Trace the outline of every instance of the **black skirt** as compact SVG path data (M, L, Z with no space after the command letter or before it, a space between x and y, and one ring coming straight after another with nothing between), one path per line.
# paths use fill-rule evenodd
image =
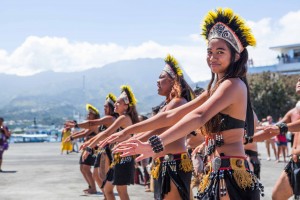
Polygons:
M107 181L113 182L111 183L114 185L127 185L134 184L134 173L135 169L134 167L135 163L134 158L133 156L121 157L120 158L120 154L114 154L113 156L113 160L109 170L107 173L105 180L103 182L102 188L105 186L106 182Z
M154 199L156 200L160 200L164 199L164 196L170 192L171 186L171 181L174 183L180 195L181 199L185 200L189 200L190 198L190 188L192 173L192 163L187 153L182 153L184 154L169 154L164 157L158 159L160 159L160 160L158 164L160 166L156 166L154 167L159 167L158 176L158 178L154 179ZM182 170L182 155L185 156L185 161L186 159L188 163L187 163L190 167L184 168L187 170Z
M95 160L94 164L94 168L96 168L100 167L100 163L101 155L103 152L104 151L98 151L95 155L94 153Z
M245 150L246 156L247 154L250 158L250 161L253 166L254 170L253 168L253 171L256 176L256 177L260 179L261 164L259 159L258 157L258 153L255 151L249 150Z
M89 154L87 158L83 161L82 160L82 154L81 154L79 162L79 164L82 164L90 166L94 166L95 160L95 156L93 154Z
M229 198L232 200L260 200L260 192L263 197L263 187L253 172L250 171L246 160L242 158L240 159L235 157L233 161L230 157L228 157L219 159L218 164L213 164L215 160L211 162L209 167L205 166L208 172L202 177L208 177L208 179L202 178L202 184L207 183L206 185L204 184L204 189L199 191L196 198L203 200L219 200L221 196L228 194ZM238 179L244 187L242 189L238 184L236 177L240 174ZM215 168L216 170L212 170Z
M292 158L286 166L284 170L286 173L289 179L289 182L292 188L293 192L294 196L295 194L295 199L300 199L300 156L293 155L295 156L292 157L295 157L297 162L295 162Z

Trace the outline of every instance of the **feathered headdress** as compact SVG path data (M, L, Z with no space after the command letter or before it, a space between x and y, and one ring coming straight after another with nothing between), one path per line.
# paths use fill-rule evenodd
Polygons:
M130 87L131 86L126 85L122 85L121 88L121 93L120 98L122 98L124 100L125 104L129 104L129 106L135 106L137 102L137 101Z
M97 115L98 113L99 115L99 113L98 109L93 106L90 104L86 104L86 110L89 112L91 112Z
M241 53L248 45L252 46L256 46L256 41L252 33L250 27L246 26L245 22L242 18L235 14L234 14L232 9L228 8L219 8L214 11L210 11L205 18L202 27L202 34L208 41L214 38L220 38L230 43L238 53Z
M166 65L167 64L163 70L164 71L168 73L174 80L176 76L176 75L180 77L184 76L183 75L183 73L180 67L179 66L178 62L174 57L169 54L168 54L164 61L165 61Z
M116 96L114 94L110 93L106 96L106 102L112 105L113 107L116 101Z

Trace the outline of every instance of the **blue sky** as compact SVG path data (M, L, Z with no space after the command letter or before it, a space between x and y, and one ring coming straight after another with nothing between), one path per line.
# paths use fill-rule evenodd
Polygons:
M207 79L209 76L200 76L202 70L195 70L205 68L205 61L203 56L205 45L203 38L197 38L200 32L200 25L205 14L216 7L229 7L244 18L254 30L262 47L258 44L258 49L250 52L260 65L271 63L271 58L276 54L270 50L266 54L266 61L257 56L268 50L268 46L275 46L288 43L300 42L295 35L288 40L284 38L284 34L291 30L292 25L300 26L299 20L294 18L300 14L300 1L296 0L277 1L273 0L253 0L249 1L233 0L196 1L162 0L141 1L136 0L116 1L89 0L83 1L70 0L50 1L25 0L21 1L11 0L9 1L1 1L0 8L0 69L2 73L6 73L22 75L29 75L46 70L63 71L78 71L96 66L100 67L105 64L123 59L133 59L141 57L163 57L167 51L177 56L182 65L194 81ZM283 26L284 22L291 23L290 27ZM209 74L207 67L204 72ZM279 39L275 35L282 35ZM104 54L103 58L97 55ZM204 63L199 66L195 63ZM77 52L73 48L78 48ZM190 50L190 54L185 52Z

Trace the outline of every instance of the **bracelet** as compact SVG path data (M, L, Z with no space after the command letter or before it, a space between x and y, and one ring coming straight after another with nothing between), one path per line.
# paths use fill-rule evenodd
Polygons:
M73 120L73 121L75 124L75 128L80 128L76 120Z
M245 141L244 145L249 144L247 143L252 143L253 141L253 137L251 136L245 136L244 139L245 137Z
M70 140L73 141L75 139L71 136L70 135Z
M156 135L152 136L148 139L148 142L151 146L154 153L158 153L164 150L164 148L162 140Z
M93 149L91 147L87 146L85 149L85 151L86 151L90 154L94 153L93 152Z
M279 129L280 130L280 134L286 134L288 131L288 127L286 123L282 122L281 123L277 123L276 125Z

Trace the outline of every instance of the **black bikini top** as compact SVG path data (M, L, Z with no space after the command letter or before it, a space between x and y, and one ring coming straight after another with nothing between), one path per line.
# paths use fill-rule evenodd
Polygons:
M229 115L221 113L219 113L216 115L220 117L220 123L219 130L217 132L225 131L227 130L241 128L245 128L245 121L234 118Z
M102 125L100 126L99 127L98 131L101 132L106 130L108 128L106 126Z

